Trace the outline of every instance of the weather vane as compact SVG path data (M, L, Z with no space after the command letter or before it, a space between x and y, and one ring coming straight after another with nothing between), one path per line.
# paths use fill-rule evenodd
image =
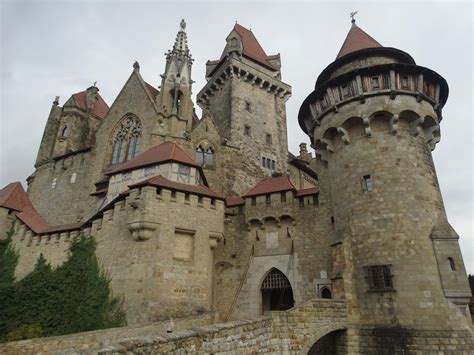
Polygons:
M357 11L352 12L350 14L352 24L353 23L355 23L355 17L354 19L355 15L359 12Z

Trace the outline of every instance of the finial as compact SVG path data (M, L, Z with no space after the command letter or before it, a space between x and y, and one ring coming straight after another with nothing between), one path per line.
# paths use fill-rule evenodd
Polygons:
M53 102L53 105L57 106L59 104L59 100L60 96L55 96L55 98Z
M140 69L140 65L139 65L138 61L135 61L133 65L133 69L138 70Z
M186 27L186 23L184 19L182 19L180 23L180 31L185 32Z
M355 17L354 19L355 15L359 12L357 10L355 11L350 13L351 21L352 24L355 24Z
M96 87L97 82L96 80L93 84L94 87Z

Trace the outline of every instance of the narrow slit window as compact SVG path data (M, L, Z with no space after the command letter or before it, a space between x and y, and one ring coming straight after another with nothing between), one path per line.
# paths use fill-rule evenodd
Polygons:
M452 257L448 257L448 263L451 271L456 271L456 267L454 259Z
M281 202L286 202L286 191L282 191L284 192L281 192Z
M266 134L266 143L268 144L272 144L272 135L270 134Z
M251 204L252 206L256 206L256 198L254 195L251 199Z
M244 135L249 136L250 136L251 129L250 126L246 125L244 127Z
M305 198L301 197L299 199L299 207L302 208L303 208L305 204L304 203L304 199Z
M365 191L369 192L373 191L373 178L372 180L371 175L366 175L363 177L364 183L364 187Z

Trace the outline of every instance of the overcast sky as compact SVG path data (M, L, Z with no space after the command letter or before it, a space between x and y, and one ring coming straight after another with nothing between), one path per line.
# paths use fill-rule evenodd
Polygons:
M297 125L297 112L303 100L312 90L318 74L334 59L350 27L349 13L358 9L357 24L384 46L395 47L410 53L418 64L435 70L446 79L450 87L449 99L444 109L441 127L442 138L433 154L449 219L461 237L461 246L468 272L474 273L473 192L473 129L472 4L468 2L287 2L204 2L98 1L16 1L0 0L1 43L0 148L0 186L19 180L26 186L25 179L31 173L47 117L54 97L59 94L61 106L72 93L84 90L96 81L101 94L110 106L131 72L133 61L139 60L143 79L158 87L165 63L164 53L172 47L181 18L186 18L189 46L195 61L193 67L194 95L204 86L205 61L219 58L225 43L225 38L237 20L242 26L250 27L268 54L281 53L283 80L293 87L293 95L287 104L289 149L298 154L298 143L308 140Z

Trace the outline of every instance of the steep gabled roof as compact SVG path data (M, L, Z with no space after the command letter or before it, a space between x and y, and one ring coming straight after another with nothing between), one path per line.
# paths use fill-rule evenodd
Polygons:
M107 104L100 95L98 92L96 95L96 101L93 106L92 113L96 116L100 118L105 118L105 117L109 110L109 106ZM87 91L88 90L73 94L72 96L79 107L84 110L87 111L86 97L87 97Z
M151 148L132 159L117 166L106 173L108 175L116 174L117 173L136 169L142 167L170 161L178 162L198 168L202 167L186 153L174 143L170 142L165 142L157 146Z
M0 190L0 207L1 207L17 211L16 217L20 219L26 226L38 234L77 229L81 226L81 223L63 225L51 226L44 220L34 208L20 182L14 182Z
M254 196L283 191L296 190L296 189L287 176L280 177L266 179L261 181L246 193L242 197L247 197Z
M243 55L265 66L275 70L275 68L270 64L269 59L278 58L279 55L268 56L256 38L253 32L242 26L236 23L234 29L241 38L243 49Z
M154 186L167 188L180 191L188 192L208 197L221 199L224 200L222 196L208 187L201 184L197 185L192 185L183 183L179 183L171 180L161 175L154 177L135 184L128 186L131 188L149 185Z
M363 49L372 48L382 47L382 45L360 28L354 23L353 23L350 30L347 35L345 40L336 58L336 60L350 53L358 51Z
M20 182L14 182L9 184L0 190L0 206L5 208L10 209L17 211L22 211L27 205L31 204Z
M159 90L154 87L148 83L144 81L146 87L150 95L154 98L159 94Z

